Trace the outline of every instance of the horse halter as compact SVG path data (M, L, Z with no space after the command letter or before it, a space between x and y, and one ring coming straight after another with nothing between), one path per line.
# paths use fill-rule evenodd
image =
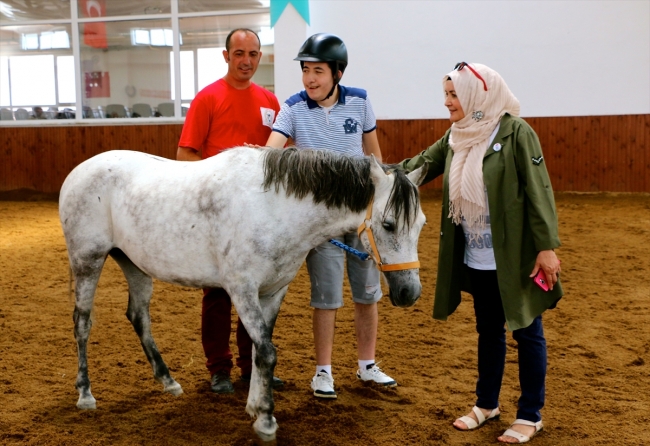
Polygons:
M372 230L372 224L371 220L372 216L372 209L374 202L374 196L369 203L364 221L357 230L359 238L364 231L366 232L372 249L371 256L375 262L378 270L383 272L398 271L409 269L413 269L421 267L419 261L408 262L395 264L385 264L381 262L381 258L377 249Z

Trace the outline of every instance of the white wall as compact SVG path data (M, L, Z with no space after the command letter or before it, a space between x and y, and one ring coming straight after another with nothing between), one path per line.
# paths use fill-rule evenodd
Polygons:
M642 114L650 113L650 0L566 0L562 1L540 0L455 0L310 0L311 26L306 27L306 36L319 32L330 32L341 36L348 47L350 62L343 80L344 85L366 88L378 118L391 119L447 118L448 114L442 104L441 78L460 61L483 63L498 71L521 102L523 116L560 116ZM297 14L290 5L276 25L276 56L281 52L297 53L303 38L298 19L283 21L285 14ZM297 62L276 57L275 77L277 97L283 102L289 95L302 89ZM277 39L278 35L292 35L299 43L292 42L294 49L280 48L287 43Z
M308 27L305 22L292 5L288 5L276 24L274 28L274 37L275 41L274 46L274 91L280 103L284 102L290 96L303 89L301 78L301 72L299 62L293 60L296 56L302 44L312 32L308 33Z

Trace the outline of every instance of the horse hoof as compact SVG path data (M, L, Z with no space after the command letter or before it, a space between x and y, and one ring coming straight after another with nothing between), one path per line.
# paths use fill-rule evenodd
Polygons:
M256 436L252 441L253 445L256 446L277 446L277 442L274 438L274 440L265 441L261 439L262 438Z
M275 434L270 435L262 434L258 432L253 429L256 436L253 440L253 444L256 446L276 446L277 444L276 438Z
M92 410L96 409L96 402L95 398L91 396L92 397L88 397L84 398L80 397L76 405L78 409L87 410Z
M176 382L174 382L174 383L164 388L164 392L172 394L174 396L178 396L184 393L183 392L181 385Z
M260 416L253 425L253 430L257 436L258 444L266 446L274 446L276 439L276 433L278 426L275 417L271 417L271 421L270 425L264 426L268 423L264 423L262 418Z

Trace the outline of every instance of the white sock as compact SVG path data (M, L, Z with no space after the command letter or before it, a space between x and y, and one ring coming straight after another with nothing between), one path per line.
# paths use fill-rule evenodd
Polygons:
M332 376L332 371L331 373L332 366L330 365L317 365L316 368L316 374L317 374L322 371L323 371Z
M373 365L375 364L375 360L373 359L369 359L371 360L358 360L358 362L360 370L367 370L367 366L369 365Z

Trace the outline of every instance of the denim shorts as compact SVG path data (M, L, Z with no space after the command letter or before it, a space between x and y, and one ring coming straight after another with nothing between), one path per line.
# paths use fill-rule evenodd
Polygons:
M320 309L336 309L343 306L343 284L345 259L347 258L347 271L354 303L371 304L378 302L382 296L379 273L373 260L364 261L329 242L325 242L310 251L306 259L311 285L311 306ZM366 252L356 232L351 232L335 239L361 252Z

